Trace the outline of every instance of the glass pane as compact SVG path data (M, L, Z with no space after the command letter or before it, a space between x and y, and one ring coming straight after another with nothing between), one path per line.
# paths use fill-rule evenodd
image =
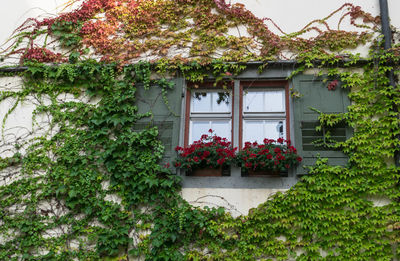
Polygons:
M286 138L286 127L285 120L245 120L244 123L243 144L247 141L253 142L256 141L262 143L265 138L271 139Z
M244 92L244 111L247 112L262 112L264 109L263 92L258 92L253 91L249 92Z
M265 138L274 139L282 138L286 138L286 130L285 121L281 120L268 120L264 121L264 132Z
M229 141L231 138L231 121L229 120L193 120L192 119L190 127L191 126L189 143L193 143L193 141L196 141L200 139L203 134L209 134L209 129L212 129L214 134L223 138L227 138Z
M284 112L285 110L285 95L284 90L275 90L273 91L266 91L265 94L265 111L270 112Z
M249 91L244 93L245 98L244 101L244 112L285 112L285 93L283 89L281 90L277 90L255 91Z
M229 112L231 111L231 107L230 94L227 92L214 92L216 93L212 93L212 106L213 112Z
M211 128L214 132L214 134L223 138L228 138L226 139L231 140L231 122L228 120L219 120L217 121L211 121Z
M263 121L252 121L246 120L244 121L243 138L243 144L248 141L252 142L256 141L259 142L261 141L262 142L265 137L264 138L263 129Z
M202 92L197 92L193 93L191 101L192 101L192 111L195 112L211 112L211 97L210 93Z
M190 132L190 136L189 143L193 143L193 141L196 141L200 139L203 134L208 134L208 130L212 127L210 127L210 122L208 121L192 121L190 125L191 128Z
M192 106L191 111L194 112L230 112L231 104L231 98L229 92L194 92L191 100Z

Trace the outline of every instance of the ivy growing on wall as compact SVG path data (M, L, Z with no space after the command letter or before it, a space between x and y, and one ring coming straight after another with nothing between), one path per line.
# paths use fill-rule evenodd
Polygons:
M246 260L269 259L286 260L291 258L299 260L392 260L400 256L400 209L399 170L392 160L400 145L396 137L400 134L398 113L399 89L388 82L387 71L394 70L398 75L399 63L398 46L384 52L376 41L368 57L361 66L358 56L343 57L330 53L359 45L372 38L379 19L364 12L358 7L347 4L335 11L347 10L342 18L349 17L352 24L371 30L363 33L331 30L324 19L313 21L300 32L280 37L272 33L264 23L239 4L231 6L222 1L104 1L88 0L77 10L52 19L30 20L16 31L16 41L7 51L6 58L19 53L26 70L18 73L3 73L3 77L18 76L24 80L21 89L0 92L0 102L11 101L15 104L5 115L3 122L3 148L7 145L4 133L7 117L21 102L33 98L37 103L33 115L33 129L37 133L28 139L16 140L0 160L0 169L4 184L0 188L0 260L92 260L105 259L126 260L133 257L144 257L148 260ZM352 138L332 145L350 156L346 167L327 165L327 159L319 159L308 175L287 192L278 194L246 215L234 218L222 209L201 209L190 205L179 196L180 179L164 166L159 165L164 149L158 137L157 127L134 131L139 121L152 117L151 113L138 113L135 96L138 88L160 88L164 98L173 85L165 76L155 80L151 73L166 75L181 73L190 81L200 81L211 74L217 79L228 78L247 68L241 62L282 58L285 51L291 51L299 63L297 74L309 68L315 68L332 80L340 80L343 88L351 89L350 98L353 102L345 114L320 114L321 125L333 125L344 122L355 130ZM228 28L246 24L249 36L228 36ZM171 54L173 47L189 48L187 57ZM143 58L157 56L157 63L141 62L131 64L133 60ZM319 36L306 40L300 37L304 32L316 30ZM60 43L60 52L49 51L51 40ZM386 204L376 206L376 198L388 200ZM35 40L44 35L44 45L39 45ZM314 24L326 26L325 30L317 29ZM357 24L356 18L363 18L365 23Z

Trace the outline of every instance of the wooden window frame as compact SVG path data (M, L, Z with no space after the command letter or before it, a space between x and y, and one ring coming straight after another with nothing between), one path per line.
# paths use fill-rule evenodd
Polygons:
M187 147L189 144L190 136L189 138L190 132L191 106L191 102L192 92L197 90L216 91L221 91L228 90L231 94L231 114L230 118L231 122L231 140L232 142L234 131L234 115L233 111L235 107L234 101L233 96L234 98L234 92L233 83L229 82L221 82L214 86L216 82L205 82L198 84L192 83L188 83L186 91L186 96L185 119L184 142L184 147Z
M199 84L192 83L188 83L186 91L185 125L184 136L184 145L186 148L189 144L191 105L191 95L193 91L200 90L208 90L213 91L220 90L222 91L227 88L232 93L231 100L232 103L231 108L231 141L233 140L234 134L234 111L238 106L239 110L239 140L237 145L240 149L242 148L243 140L243 93L246 88L256 88L260 89L265 88L283 88L285 94L286 132L286 139L289 140L291 136L290 129L290 116L289 86L289 82L285 80L265 80L261 81L240 81L239 94L239 103L237 106L234 101L235 91L233 87L233 83L231 82L220 83L216 86L214 86L215 82L207 82Z
M265 88L265 89L270 88L283 88L285 93L285 98L286 128L286 139L289 140L290 138L290 113L289 90L289 82L284 80L267 80L265 81L240 81L239 112L239 148L240 150L243 146L243 101L243 93L245 88L256 88L260 89Z

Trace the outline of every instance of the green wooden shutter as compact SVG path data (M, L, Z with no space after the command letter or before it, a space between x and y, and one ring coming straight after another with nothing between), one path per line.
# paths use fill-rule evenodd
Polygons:
M294 129L295 145L298 150L299 155L303 156L303 161L296 169L296 173L299 175L307 174L308 170L303 167L315 163L318 154L323 158L328 158L328 165L344 165L348 162L346 155L339 151L334 151L330 149L314 145L313 141L324 138L324 132L329 132L333 139L339 141L343 141L351 135L351 130L347 127L343 125L339 125L329 128L324 127L323 131L316 131L315 127L319 125L318 117L318 113L310 109L311 107L325 113L342 113L347 111L347 107L350 103L347 95L348 91L343 89L338 85L335 90L331 91L327 90L327 83L323 83L322 78L317 78L312 75L298 75L293 80L293 88L302 95L298 98L293 98L294 124Z
M177 155L174 149L178 144L180 131L180 123L182 98L182 94L184 79L179 77L172 79L168 79L174 83L174 88L167 91L168 108L163 99L162 96L161 88L157 86L151 86L148 91L138 84L137 99L138 112L141 113L152 112L152 117L147 117L139 121L135 126L134 130L139 131L151 127L157 127L158 129L160 139L165 148L164 156L160 164L171 163Z

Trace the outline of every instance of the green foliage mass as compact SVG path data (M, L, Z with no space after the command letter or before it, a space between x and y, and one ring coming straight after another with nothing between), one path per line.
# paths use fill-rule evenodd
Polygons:
M163 154L163 147L157 137L157 129L151 128L138 132L132 131L136 122L149 114L138 114L135 104L136 79L146 83L150 79L138 73L144 65L126 66L121 73L113 64L107 66L88 61L74 65L63 65L56 68L39 64L27 64L29 68L24 74L24 89L12 95L22 100L28 95L34 95L39 101L50 100L50 104L43 103L34 110L34 118L44 115L51 115L50 130L45 135L33 139L27 145L23 157L18 151L12 157L1 159L1 168L20 166L20 180L0 188L1 223L0 234L11 239L0 243L0 260L17 259L48 260L87 259L98 259L105 256L115 256L131 247L130 232L143 230L150 221L155 221L154 226L155 233L151 234L154 256L157 256L157 249L163 249L165 242L174 241L181 237L173 226L167 237L159 231L165 229L163 218L156 217L177 214L166 210L174 209L178 211L187 204L178 196L179 186L179 179L164 168L157 164ZM91 100L101 97L96 105L80 101L59 102L60 93L69 93L78 97L84 94ZM61 236L54 238L45 237L51 229L62 229ZM44 202L51 202L55 206L61 207L61 214L48 207L43 208ZM118 203L106 200L106 195L118 195L122 202ZM13 212L10 207L17 204L21 206L22 211ZM144 207L151 208L151 214L141 212ZM139 247L134 250L141 254L144 249ZM75 240L75 247L69 246ZM162 81L161 86L167 85Z
M321 124L333 125L343 121L356 130L352 138L334 145L349 155L349 164L344 167L327 165L327 159L319 159L308 176L285 193L278 193L270 200L250 211L249 215L233 218L222 209L201 209L191 206L180 197L179 178L158 164L163 154L163 147L157 136L157 128L133 131L136 123L152 113L139 114L135 101L136 85L148 88L162 88L164 93L173 86L165 79L150 80L152 66L145 63L121 67L89 61L57 66L29 63L27 71L20 73L24 80L23 90L13 93L2 93L3 100L11 97L20 102L31 94L43 103L34 110L34 119L50 114L50 131L24 144L17 145L13 156L1 159L0 167L4 170L20 167L20 179L0 188L1 225L0 260L69 260L75 258L82 260L94 260L112 258L123 260L131 256L142 256L149 260L243 260L270 259L285 260L292 258L299 260L391 260L400 254L397 246L400 236L399 173L392 160L400 144L396 137L399 133L399 121L396 110L399 98L398 88L389 85L386 74L399 59L388 52L373 54L361 73L353 71L351 62L340 71L337 66L325 67L330 57L319 66L326 69L328 75L342 80L342 88L352 88L350 96L353 103L344 114L320 114ZM66 93L79 97L86 97L88 101L60 101L59 96ZM375 206L371 200L375 197L391 199L385 206ZM196 66L184 68L194 76L200 69ZM61 210L42 207L47 201ZM107 195L117 195L120 201L107 200ZM57 236L48 236L52 230L63 231ZM19 211L12 210L12 206L20 206Z

